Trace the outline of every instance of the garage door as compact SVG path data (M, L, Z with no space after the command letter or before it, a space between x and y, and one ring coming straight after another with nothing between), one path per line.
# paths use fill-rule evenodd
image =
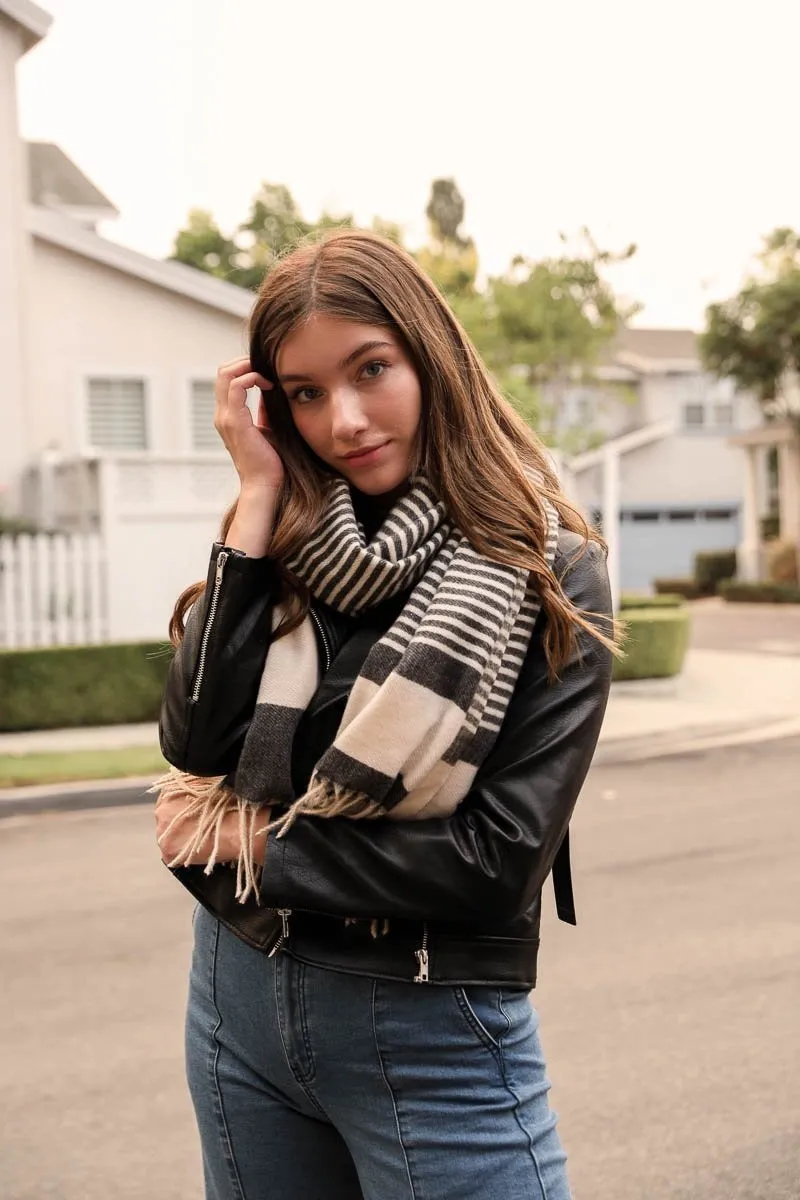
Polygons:
M701 508L669 508L641 507L624 509L621 514L620 574L622 591L649 591L656 577L684 577L693 575L694 556L698 551L735 549L739 540L739 519L737 506L708 506Z

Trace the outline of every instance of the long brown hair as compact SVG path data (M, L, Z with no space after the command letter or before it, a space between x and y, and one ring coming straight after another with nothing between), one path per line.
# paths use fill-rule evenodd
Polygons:
M276 385L265 393L273 442L285 465L285 478L269 550L279 567L287 612L279 632L285 634L299 625L308 610L309 592L283 564L321 521L332 471L312 453L295 428L287 399L278 384L276 366L279 349L292 331L314 313L349 321L389 327L405 346L421 383L423 406L417 463L446 507L449 516L477 550L498 562L531 571L546 615L545 650L553 676L569 658L578 626L614 650L613 622L606 635L570 602L544 556L546 525L543 495L557 508L562 527L580 533L585 543L602 540L565 498L542 442L501 395L469 338L440 293L411 256L391 242L368 232L345 230L299 247L276 263L263 281L249 322L250 366ZM202 582L187 589L179 598L169 627L175 644L183 637L185 614L206 586ZM221 538L224 542L236 511L235 503L223 518ZM533 486L525 470L534 469L543 482Z

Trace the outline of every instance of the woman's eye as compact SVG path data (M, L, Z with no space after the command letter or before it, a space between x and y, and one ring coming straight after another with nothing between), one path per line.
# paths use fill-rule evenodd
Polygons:
M312 387L304 387L294 392L292 396L293 401L301 403L306 403L316 399L319 394L319 390Z
M375 360L365 364L362 370L363 375L368 378L373 379L380 377L384 372L388 364L379 360Z

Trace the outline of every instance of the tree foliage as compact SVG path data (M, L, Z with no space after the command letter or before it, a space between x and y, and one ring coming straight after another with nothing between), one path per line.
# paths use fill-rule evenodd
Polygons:
M478 254L473 240L462 235L461 228L465 211L465 201L454 180L442 178L433 181L426 211L429 232L428 243L417 251L416 256L421 266L455 307L459 308L459 302L469 300L475 296L478 267Z
M570 450L579 450L598 440L592 429L564 431L561 413L569 387L581 378L588 378L599 354L634 310L621 305L607 279L607 268L635 253L632 245L620 255L599 249L585 228L572 246L564 238L562 254L537 261L516 256L505 273L479 284L479 256L474 240L464 232L466 202L453 178L434 179L426 208L429 235L425 244L412 252L446 297L503 390L522 416L550 442L571 438ZM175 240L172 258L244 287L256 289L273 261L305 237L339 227L354 227L354 216L323 213L316 222L306 221L287 186L264 182L254 197L246 220L228 238L206 211L194 210ZM376 217L372 229L402 246L402 228Z
M700 339L700 350L705 366L719 377L733 379L739 389L752 392L759 400L768 419L783 417L791 419L800 431L800 413L797 406L797 384L800 377L800 235L789 228L779 228L766 237L756 270L735 296L708 307L706 329Z
M233 258L237 251L236 243L223 235L210 213L200 209L192 209L189 214L186 227L176 235L171 258L221 278L229 278Z

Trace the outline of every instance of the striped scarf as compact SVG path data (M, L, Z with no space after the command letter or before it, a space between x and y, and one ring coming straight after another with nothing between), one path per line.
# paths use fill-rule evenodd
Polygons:
M307 791L297 798L291 782L292 746L298 725L320 683L321 671L312 613L296 630L271 642L254 712L227 798L256 811L263 806L283 810L269 828L281 837L298 816L410 819L450 816L467 793L481 764L495 742L526 654L540 607L527 570L496 563L478 553L448 519L443 504L424 479L416 477L409 492L396 503L371 542L358 522L346 480L335 481L321 525L286 565L306 584L314 599L353 617L397 594L412 589L397 620L371 648L350 693L336 738L315 766ZM183 787L203 803L201 826L208 837L213 806L223 812L223 796L198 793L183 775ZM544 558L552 565L558 538L558 512L545 500L547 528ZM242 900L256 887L253 865L241 860L237 890ZM274 627L284 618L283 606L275 606Z

